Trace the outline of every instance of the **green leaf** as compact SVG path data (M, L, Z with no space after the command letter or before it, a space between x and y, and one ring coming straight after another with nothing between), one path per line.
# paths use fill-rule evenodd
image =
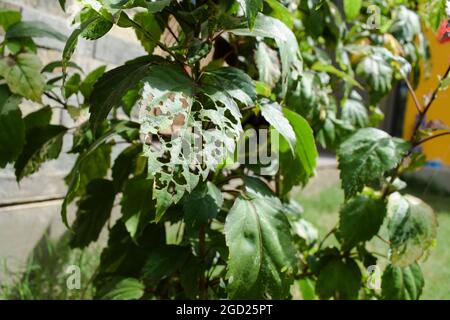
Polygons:
M148 172L155 180L154 197L157 201L157 209L156 220L159 220L170 205L178 203L186 192L192 192L202 177L204 181L211 171L215 171L219 165L224 162L228 155L234 153L237 141L242 131L240 122L241 114L235 99L245 104L253 104L250 95L254 95L254 87L248 75L236 68L222 68L206 72L202 79L201 85L196 86L183 70L176 65L156 65L150 67L149 73L143 80L142 97L140 101L142 123L141 128L141 136L157 142L144 145L144 154L148 159ZM208 128L203 127L208 122Z
M22 53L14 57L6 57L0 60L0 76L4 77L11 91L12 92L21 96L40 103L44 88L44 80L40 72L42 66L40 60L36 55L28 53Z
M292 280L290 276L296 270L295 251L291 237L289 223L284 213L282 204L261 181L254 179L246 179L246 195L237 198L226 219L225 226L226 243L229 249L228 271L227 275L228 281L227 291L231 299L260 299L265 298L282 299L287 297Z
M419 199L410 195L402 196L398 193L394 193L389 197L388 210L389 222L388 227L391 246L391 252L390 256L391 262L394 266L405 267L420 259L423 255L435 242L437 229L437 220L434 212L432 208Z
M101 16L94 16L89 19L81 23L80 26L73 31L67 40L65 46L63 50L63 58L62 60L63 70L66 68L72 56L75 51L78 41L79 36L86 30L95 23L103 19Z
M13 10L6 8L0 8L0 26L4 28L2 30L7 31L10 26L20 22L21 18L21 13L18 11Z
M116 190L118 191L122 190L122 187L125 181L128 180L129 175L133 172L136 166L136 159L142 152L143 147L142 144L132 144L120 153L118 157L115 160L114 164L112 168L112 176L115 186Z
M95 83L102 77L105 72L106 68L106 66L100 66L89 73L86 77L81 83L79 87L79 88L85 99L89 99L93 90Z
M363 59L358 65L356 69L357 75L363 78L369 86L369 90L377 97L381 97L388 93L392 86L392 82L394 73L392 68L388 61L379 55L371 54Z
M424 281L422 272L420 266L416 263L414 263L409 266L403 268L390 265L388 265L382 276L382 282L381 286L383 298L389 300L418 300L422 292Z
M50 124L50 123L52 116L52 110L50 106L47 106L29 114L24 118L24 122L26 130L29 131L34 128L37 127L45 127Z
M369 117L368 112L360 95L356 91L352 91L350 96L344 103L342 107L342 119L348 122L357 129L367 127L369 123Z
M152 180L140 177L135 177L125 183L123 193L123 197L121 202L122 210L122 219L124 222L126 227L132 238L136 240L138 236L140 236L143 230L155 217L155 203L152 197L153 182Z
M78 209L76 214L76 218L71 229L74 231L70 244L72 248L85 248L92 242L97 241L100 234L106 223L110 217L115 197L115 191L112 181L99 179L90 182L87 186L87 190L86 195L82 197L78 204Z
M149 0L151 1L147 1L147 8L150 13L155 13L160 12L166 7L170 5L171 1L172 0Z
M100 299L105 300L138 300L143 296L145 291L145 287L143 283L137 279L133 278L125 278L123 279L117 279L114 281L112 281L108 287L103 289L103 292L99 292Z
M143 277L153 282L158 282L163 279L170 276L175 272L181 268L186 261L189 256L189 248L185 247L178 246L172 245L166 245L155 250L151 252L145 265L142 271Z
M81 77L79 73L75 73L64 83L63 92L64 97L66 100L76 93L78 93L79 89L80 89Z
M76 193L77 196L83 196L86 192L86 188L91 181L96 179L100 179L106 176L110 167L111 159L111 152L112 148L111 144L106 143L101 145L90 153L90 154L83 158L83 162L78 166L73 168L72 170L65 179L66 183L70 183L74 175L79 175L79 182L78 189Z
M27 37L36 38L41 37L52 38L64 42L67 40L67 37L63 34L56 30L45 22L37 21L23 21L10 26L5 35L6 39L17 38L22 38Z
M98 18L91 23L81 32L81 36L86 39L91 40L96 40L102 37L110 31L113 26L112 22L104 18L103 16L92 9L87 10L83 10L80 14L81 21L88 21L93 18Z
M290 12L288 8L277 0L265 0L264 2L270 7L270 11L269 15L281 21L292 30L294 27L294 15Z
M362 7L362 0L344 0L344 10L346 17L347 21L351 22L358 17L360 11Z
M350 198L362 190L365 185L378 179L384 175L384 173L395 168L400 162L402 158L410 149L410 144L402 139L392 137L384 131L373 128L365 128L359 130L343 143L338 151L339 166L341 179L346 199Z
M241 36L265 37L274 39L279 49L282 67L282 73L283 95L286 95L287 91L288 82L293 79L297 79L303 72L303 63L297 40L293 32L283 23L279 20L262 14L258 14L252 31L247 28L239 28L228 31Z
M98 80L94 86L90 99L91 106L90 107L90 122L94 132L98 130L99 127L106 118L111 110L120 106L122 102L122 97L130 90L136 87L141 80L149 73L149 69L151 62L143 59L143 60L134 61L114 69L107 72Z
M314 283L310 278L307 278L303 279L299 279L298 284L302 297L303 300L315 300L316 298Z
M415 38L421 31L421 24L419 16L413 11L408 9L404 6L399 6L394 13L395 18L389 30L394 36L398 40L403 43L408 42L412 42Z
M281 134L285 138L289 145L294 155L297 148L297 138L293 128L291 124L287 118L283 113L282 108L277 102L271 102L267 99L263 99L260 104L261 113L265 120ZM291 116L293 121L298 121L295 116ZM300 142L300 149L303 145L302 146Z
M283 177L282 184L282 193L286 194L295 186L300 184L305 185L310 177L314 175L314 170L316 166L316 160L318 156L312 129L304 118L298 114L285 108L282 111L294 130L296 137L295 151L294 156L291 152L286 141L280 141L280 171Z
M42 127L34 127L26 131L26 142L22 152L17 159L15 163L15 173L18 182L23 178L36 172L40 167L42 163L48 160L56 159L59 155L62 148L63 137L67 130L66 127L55 125L49 125Z
M267 84L272 88L274 88L281 76L281 67L277 52L269 47L263 42L261 40L258 44L257 49L255 53L255 61L258 68L259 74L259 80Z
M142 235L135 242L131 237L129 233L126 229L121 219L119 219L110 231L107 247L103 251L100 258L100 264L99 273L96 278L97 285L98 287L102 279L106 280L105 287L109 286L111 276L130 277L141 277L141 272L148 258L149 254L165 244L166 238L163 224L149 224L145 229Z
M104 3L111 8L116 9L121 9L125 7L131 2L134 0L104 0Z
M359 290L361 286L362 275L356 262L352 259L346 258L348 259L343 260L339 258L333 258L321 269L316 284L316 294L322 299L328 299L333 298L339 300L344 300L357 299Z
M249 28L251 29L254 27L256 18L258 14L258 12L262 9L264 0L244 0L245 4L245 13L246 15Z
M216 217L223 204L223 197L220 190L212 183L208 181L207 183L199 185L191 194L187 195L183 202L183 209L185 216L185 222L188 226L205 225L212 219Z
M115 134L119 134L124 131L129 130L130 122L126 121L120 121L113 124L112 127L99 138L89 145L89 146L77 159L70 173L66 178L66 182L68 185L68 190L65 198L62 204L61 212L61 216L64 224L69 228L67 217L67 205L73 201L76 196L83 192L83 188L80 193L81 179L84 160L91 158L89 157L94 158L94 163L96 158L95 153L99 147L102 147L109 138ZM107 162L102 158L100 160L104 164ZM96 169L94 167L89 165L89 167ZM109 160L107 163L109 169ZM97 174L97 172L94 172L93 175ZM107 147L103 147L106 149Z
M0 168L4 168L9 163L13 162L20 154L25 143L25 127L22 118L22 114L19 105L21 98L12 94L6 85L0 85L0 164Z
M369 241L374 236L377 234L383 222L386 215L386 203L382 200L375 199L362 195L353 199L349 202L340 210L339 233L344 250L349 250L361 242Z
M58 0L61 8L65 13L66 0Z
M326 64L319 61L315 63L312 67L312 69L316 71L325 72L336 75L338 77L344 80L348 83L352 85L362 89L363 87L352 76L338 69L332 65L330 64Z
M139 40L146 51L150 54L152 54L159 41L162 34L165 26L161 26L156 17L156 16L151 13L145 12L141 12L136 14L132 19L137 23L144 29L145 33L140 30L142 29L135 28L136 35Z
M252 80L246 73L239 69L232 67L223 67L208 72L206 76L210 77L203 81L207 82L208 80L218 87L227 92L227 94L244 104L248 106L254 105L254 100L256 97L256 92L255 87Z

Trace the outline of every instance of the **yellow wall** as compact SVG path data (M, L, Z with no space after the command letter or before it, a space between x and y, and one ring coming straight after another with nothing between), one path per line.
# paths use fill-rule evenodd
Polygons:
M428 94L436 88L438 81L437 75L443 75L450 61L450 42L442 44L438 42L436 36L433 32L429 31L427 37L430 43L432 60L432 75L429 79L425 79L423 71L420 85L415 92L420 100L424 94ZM447 136L425 143L423 147L428 160L441 160L445 165L450 165L450 136ZM440 93L437 99L436 99L427 115L427 120L440 119L446 124L450 126L450 89ZM414 122L417 112L411 97L408 97L407 109L404 128L404 137L409 139L413 129Z

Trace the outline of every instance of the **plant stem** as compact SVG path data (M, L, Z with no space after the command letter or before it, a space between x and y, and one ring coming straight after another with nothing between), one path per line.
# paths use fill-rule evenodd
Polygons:
M416 143L415 138L416 140L416 134L420 128L421 123L423 122L427 113L431 107L436 98L440 88L440 83L438 83L438 84L433 92L431 97L424 109L420 112L419 113L419 118L414 128L413 133L411 139L412 144ZM450 63L446 71L444 77L441 79L444 79L448 77L450 73ZM415 99L418 100L416 95L414 91L412 92L413 98L415 95Z
M199 253L200 259L204 262L202 263L206 263L205 259L206 257L206 251L205 238L206 234L205 227L203 224L200 228L199 233ZM208 296L208 286L207 279L204 273L205 272L203 272L200 278L199 285L199 291L200 299L203 300L207 300Z
M450 135L450 130L449 132L445 132L428 137L421 140L417 142L414 146L415 147L416 147L424 143L429 141L443 136Z

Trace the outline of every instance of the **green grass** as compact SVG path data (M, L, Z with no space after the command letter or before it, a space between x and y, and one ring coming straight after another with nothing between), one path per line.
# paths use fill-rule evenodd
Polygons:
M428 257L424 258L420 262L425 278L425 286L421 299L450 299L450 196L442 194L431 193L430 189L424 192L422 187L417 186L406 192L421 198L433 207L437 215L439 225L438 229L436 246L432 249ZM300 194L297 198L304 209L304 217L315 225L318 229L321 238L338 223L338 211L344 199L343 193L337 184L316 194ZM370 247L380 252L386 249L386 245L376 238L371 242ZM331 245L336 241L333 236L325 243ZM381 234L385 232L385 228L382 228ZM384 263L380 264L384 267Z
M67 234L56 240L49 238L45 233L34 249L32 253L28 258L23 273L11 272L5 262L2 263L2 270L8 281L0 284L0 300L60 300L91 299L93 294L93 290L89 280L94 272L99 260L100 251L96 248L89 248L85 250L71 250L69 244L69 235ZM71 273L66 273L67 268L72 265L80 266L80 276L81 289L69 289L67 285L67 280Z

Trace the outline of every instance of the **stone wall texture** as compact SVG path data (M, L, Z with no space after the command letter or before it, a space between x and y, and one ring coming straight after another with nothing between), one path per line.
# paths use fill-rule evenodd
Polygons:
M45 232L49 230L50 236L57 237L67 230L60 222L60 207L66 188L63 179L70 169L75 159L63 153L61 158L44 164L39 172L30 177L26 178L18 185L11 167L0 171L0 284L4 281L8 281L9 274L7 270L14 272L19 271L25 266L26 259ZM126 61L146 53L139 44L133 31L129 29L114 28L104 38L98 41L91 41L80 39L73 61L80 65L86 73L104 64L109 69ZM56 0L0 0L0 8L12 8L22 12L23 20L45 21L66 35L71 34L71 24L67 14L63 12ZM61 54L64 44L55 40L42 38L35 40L39 47L38 53L44 65L52 61L61 60ZM52 121L70 126L70 120L62 114L57 114ZM27 102L22 108L25 113L36 110L37 106ZM71 138L67 137L64 144L64 150L70 148ZM72 206L71 211L72 217L75 211Z

